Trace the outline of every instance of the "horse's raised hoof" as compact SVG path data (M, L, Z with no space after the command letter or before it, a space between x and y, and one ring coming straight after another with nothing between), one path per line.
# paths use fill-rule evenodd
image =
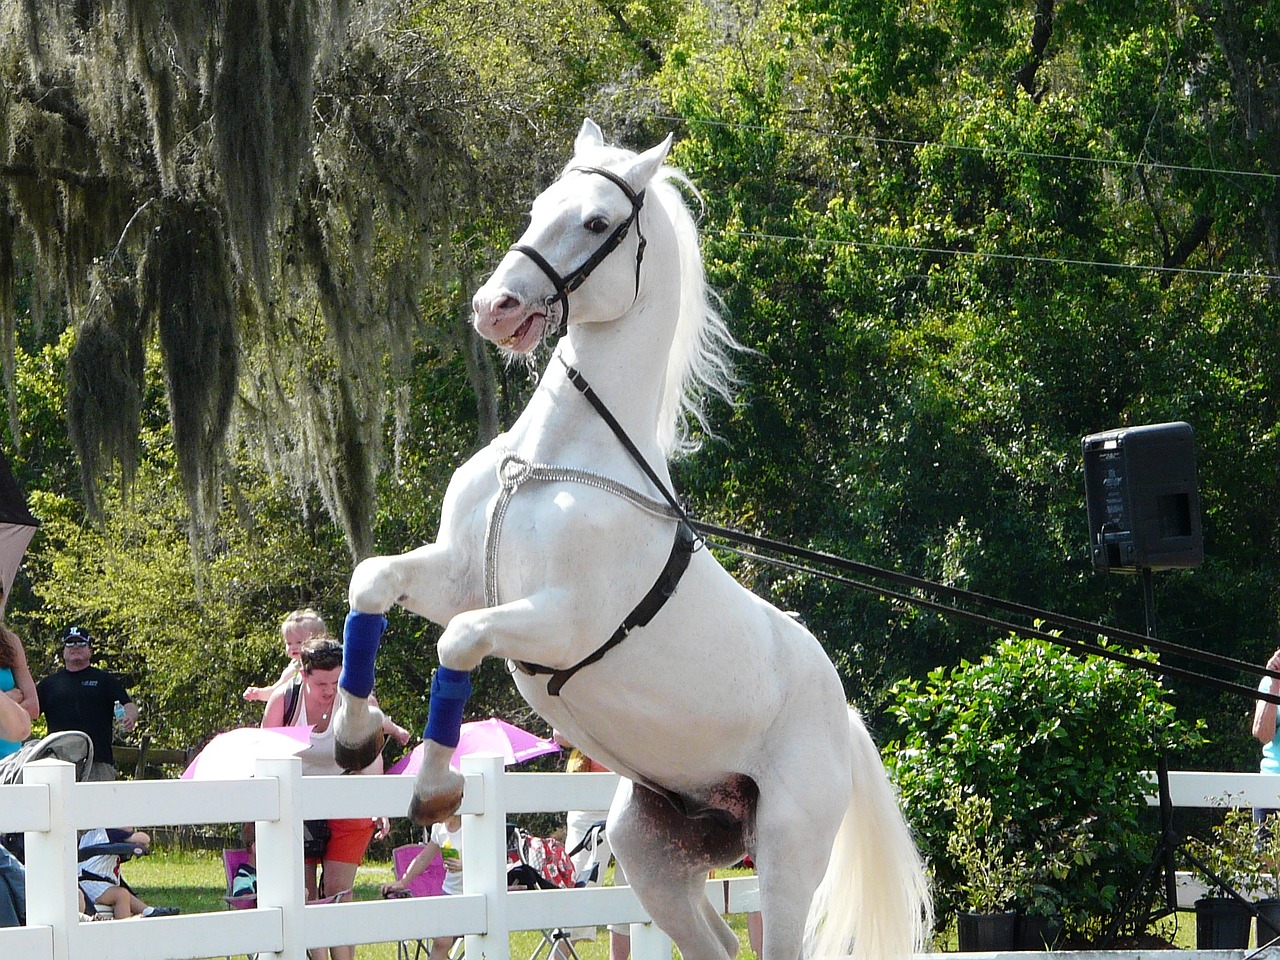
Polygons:
M443 822L458 811L461 805L463 793L463 777L455 774L457 782L456 788L449 786L445 789L426 797L422 797L415 793L411 800L408 812L409 818L416 824L426 827Z
M456 748L442 745L429 738L423 741L422 765L416 779L408 815L417 825L426 826L445 821L457 811L461 805L465 781L463 776L449 765Z
M376 707L370 706L368 698L357 697L340 688L332 722L334 730L334 757L337 764L347 771L359 771L369 766L381 753L386 739L382 729L384 718L382 711Z

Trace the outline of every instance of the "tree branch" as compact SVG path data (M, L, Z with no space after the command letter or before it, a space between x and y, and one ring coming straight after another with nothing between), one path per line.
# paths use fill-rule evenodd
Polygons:
M597 6L612 17L624 37L637 47L640 53L656 68L661 68L663 64L663 58L648 37L641 35L631 26L614 0L596 0Z
M1043 87L1038 93L1035 89L1036 74L1040 65L1044 62L1045 51L1052 36L1054 20L1054 0L1037 0L1031 43L1031 58L1015 75L1016 81L1037 104L1045 91Z
M0 163L0 177L39 179L43 177L51 178L87 189L96 188L104 188L109 182L109 178L101 175L93 175L66 168L25 163Z

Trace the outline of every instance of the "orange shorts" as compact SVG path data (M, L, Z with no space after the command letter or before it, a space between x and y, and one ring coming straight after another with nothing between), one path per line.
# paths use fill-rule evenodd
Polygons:
M349 819L329 819L330 837L324 853L324 859L357 865L361 863L374 831L374 821L368 817Z

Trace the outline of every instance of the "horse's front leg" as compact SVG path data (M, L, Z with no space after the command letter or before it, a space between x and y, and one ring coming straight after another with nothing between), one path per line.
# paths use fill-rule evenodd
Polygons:
M343 664L334 719L334 754L336 762L346 770L361 770L379 755L385 742L383 712L369 701L374 682L376 654L386 625L385 613L396 603L439 623L446 623L460 609L479 600L469 597L454 552L439 544L431 544L402 555L373 557L361 562L352 575L349 590L350 611L344 625Z
M421 826L443 821L457 810L462 800L463 777L449 765L459 740L463 711L470 692L469 674L487 655L555 664L565 660L572 640L568 632L574 622L569 591L548 588L530 597L493 607L463 612L451 619L438 644L440 666L433 677L424 740L424 753L408 815Z

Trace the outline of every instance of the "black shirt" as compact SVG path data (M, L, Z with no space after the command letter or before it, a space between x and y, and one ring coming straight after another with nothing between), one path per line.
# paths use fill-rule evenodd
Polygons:
M72 673L64 669L40 681L37 687L38 696L50 733L68 730L82 731L89 736L93 744L95 762L114 764L112 745L115 700L125 705L132 700L119 678L111 673L91 666Z

